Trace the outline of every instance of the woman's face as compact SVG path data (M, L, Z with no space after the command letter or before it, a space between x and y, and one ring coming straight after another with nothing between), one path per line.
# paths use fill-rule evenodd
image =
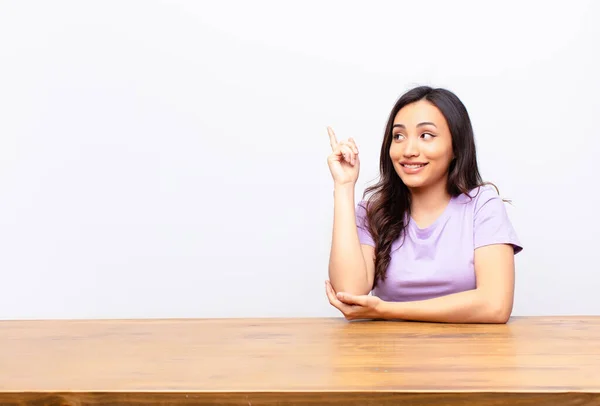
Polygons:
M423 189L441 183L446 184L449 165L454 157L452 146L452 137L445 118L438 108L426 100L422 100L405 106L396 114L392 131L392 139L389 154L395 169L405 185L410 189Z

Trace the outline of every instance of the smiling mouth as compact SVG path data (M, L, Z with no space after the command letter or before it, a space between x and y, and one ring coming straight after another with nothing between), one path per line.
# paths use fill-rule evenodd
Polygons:
M403 167L411 169L415 169L423 167L429 163L425 163L423 164L401 164Z

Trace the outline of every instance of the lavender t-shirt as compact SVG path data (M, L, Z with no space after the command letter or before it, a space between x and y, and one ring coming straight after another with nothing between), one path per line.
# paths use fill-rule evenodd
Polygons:
M476 288L476 281L474 267L474 249L487 245L501 243L511 244L516 254L523 249L510 221L504 203L493 187L487 185L470 191L471 199L465 194L452 198L445 210L434 223L425 228L419 228L411 217L407 227L406 239L399 238L392 243L391 258L384 282L379 280L372 294L386 301L411 301L422 300L446 295ZM366 226L365 200L357 205L356 216L359 239L362 244L376 246Z

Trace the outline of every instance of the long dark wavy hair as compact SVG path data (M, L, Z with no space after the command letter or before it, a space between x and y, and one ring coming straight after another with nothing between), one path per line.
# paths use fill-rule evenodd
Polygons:
M411 193L396 172L389 154L392 141L392 133L395 116L406 105L422 100L426 100L436 106L446 119L451 134L454 157L448 169L447 192L455 197L463 193L468 194L471 190L488 183L483 182L478 168L474 135L471 122L466 108L457 96L447 89L419 86L408 91L397 100L389 115L380 152L380 169L379 182L365 189L364 196L371 195L366 206L366 214L369 230L375 242L375 268L374 287L379 280L384 281L389 263L392 243L404 233L411 210Z

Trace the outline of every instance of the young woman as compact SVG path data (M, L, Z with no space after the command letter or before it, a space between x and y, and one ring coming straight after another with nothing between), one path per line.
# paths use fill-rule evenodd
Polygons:
M360 164L358 147L353 139L338 142L332 129L328 128L332 151L328 163L334 182L334 221L328 280L325 287L328 300L348 319L392 319L456 323L506 323L512 313L514 290L514 255L523 250L496 188L483 182L478 169L473 131L466 108L456 95L445 89L422 86L410 90L399 99L391 111L381 146L379 182L365 190L365 196L372 195L355 206L354 195Z

